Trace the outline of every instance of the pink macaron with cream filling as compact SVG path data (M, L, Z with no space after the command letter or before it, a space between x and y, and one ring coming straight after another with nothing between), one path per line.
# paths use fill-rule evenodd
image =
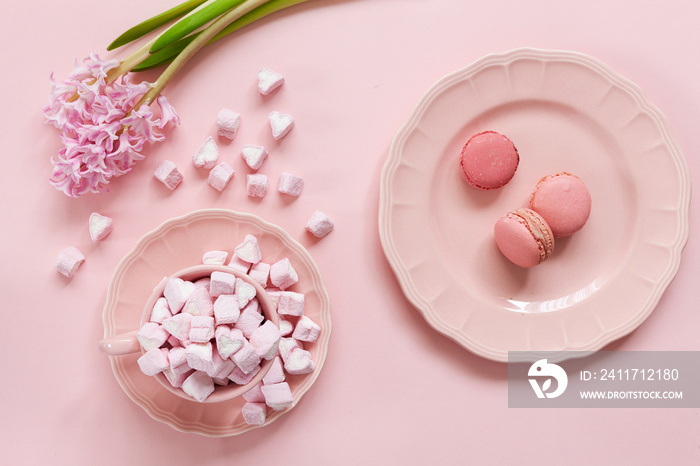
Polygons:
M519 162L519 154L514 144L505 136L494 131L484 131L471 137L462 149L460 157L460 165L462 176L470 185L483 190L489 190L502 187L512 179L517 169Z
M549 225L555 237L564 237L569 236L578 231L587 223L591 210L591 196L584 182L576 176L566 172L562 172L543 177L537 184L530 198L530 208L542 216Z
M554 237L550 228L545 220L535 212L529 209L523 208L508 213L497 221L494 227L494 236L498 247L505 257L518 266L526 268L532 267L545 261L551 253L554 247Z

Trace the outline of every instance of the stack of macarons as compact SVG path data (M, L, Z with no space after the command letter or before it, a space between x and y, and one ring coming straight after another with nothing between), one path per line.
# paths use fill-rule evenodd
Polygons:
M564 171L541 178L530 195L529 208L516 209L499 218L494 227L494 235L498 248L510 261L519 266L528 268L544 262L552 253L554 246L554 238L567 237L580 230L588 220L591 210L591 196L584 182L574 175ZM512 179L519 164L520 157L515 145L506 137L494 131L485 131L472 136L463 148L460 157L460 167L463 178L472 186L484 190L496 189L505 185Z

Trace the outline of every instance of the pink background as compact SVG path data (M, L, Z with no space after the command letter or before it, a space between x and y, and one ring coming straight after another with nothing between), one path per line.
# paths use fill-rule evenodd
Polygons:
M655 409L517 410L507 408L507 366L476 357L433 330L404 298L381 249L377 229L379 177L393 135L424 91L436 80L486 54L525 46L578 51L598 58L641 87L666 116L687 159L694 184L700 180L700 89L699 8L696 0L611 0L601 10L586 2L493 0L485 3L442 0L313 0L254 25L201 52L164 92L182 116L182 123L128 175L112 183L110 193L70 200L49 186L50 157L60 150L56 130L43 124L42 107L47 101L49 72L66 77L74 60L95 51L103 57L121 57L123 52L105 53L105 46L128 26L170 7L172 0L103 2L76 0L69 2L14 2L4 6L0 31L3 47L0 192L3 296L0 346L3 359L1 464L231 464L463 464L469 461L484 464L700 464L700 411L696 409ZM124 394L113 376L108 359L96 349L103 332L101 316L108 282L117 264L141 236L169 218L210 206L252 213L282 227L307 248L321 269L332 301L333 333L323 373L298 406L273 424L237 437L214 439L179 432L150 418ZM696 300L700 261L696 226L699 202L691 201L691 235L677 276L648 320L635 332L606 348L615 350L700 350L700 316ZM222 146L222 155L238 172L222 195L207 186L205 174L191 165L191 152L214 131L214 117L224 105L242 113L243 124L236 140ZM275 184L279 172L290 171L306 178L303 196L287 203L274 189L259 202L245 196L244 166L238 152L243 143L255 140L274 151L261 170ZM54 270L57 253L68 244L83 250L88 259L71 281ZM153 169L165 158L175 161L186 176L182 186L171 193L152 178ZM294 115L298 126L280 143L272 142L265 115L273 109ZM257 70L265 65L284 74L288 82L276 94L264 98L255 90ZM318 242L304 232L304 223L316 208L336 220L335 232ZM92 244L86 221L93 210L115 218L115 231L102 243Z

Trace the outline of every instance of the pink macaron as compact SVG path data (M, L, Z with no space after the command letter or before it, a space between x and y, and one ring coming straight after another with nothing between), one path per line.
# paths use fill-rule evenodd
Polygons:
M471 137L462 149L460 157L460 165L462 176L470 185L483 190L489 190L502 187L512 179L517 169L519 162L519 154L514 144L505 136L493 131L484 131Z
M542 216L549 225L555 237L564 237L569 236L578 231L584 226L588 219L591 211L591 196L584 182L577 176L564 172L543 177L537 184L530 198L530 208Z
M535 212L529 209L522 208L508 213L497 221L494 227L494 236L498 247L505 257L518 266L526 268L532 267L545 261L552 252L554 245L554 237L550 228L545 220Z

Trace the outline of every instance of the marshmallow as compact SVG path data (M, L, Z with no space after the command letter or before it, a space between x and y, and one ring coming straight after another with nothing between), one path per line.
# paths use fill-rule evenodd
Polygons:
M240 126L241 116L240 114L232 110L224 108L225 109L220 110L217 116L216 124L217 128L217 133L219 136L223 136L229 139L234 139Z
M240 278L236 278L236 282L235 286L236 290L236 294L238 298L239 304L239 308L241 309L245 308L248 304L256 295L256 290L254 286L246 281Z
M217 350L212 353L212 364L209 372L207 373L214 379L218 379L221 384L228 384L229 377L236 367L234 362L230 359L221 357Z
M85 261L85 257L77 248L70 246L64 249L59 253L56 264L56 268L60 273L69 278L74 276L80 266Z
M264 403L265 400L261 388L264 383L260 382L257 384L247 392L243 396L246 401L252 403Z
M266 290L267 293L274 307L277 308L281 294L284 293L280 290L271 288Z
M162 323L166 319L172 317L172 314L169 307L167 303L167 298L161 297L156 300L150 316L150 322Z
M193 369L200 371L207 372L213 363L213 350L212 345L209 341L205 343L194 343L190 344L185 348L187 364Z
M137 362L142 372L147 375L153 376L169 368L169 363L166 349L155 348L148 351L138 358Z
M307 374L313 371L315 367L310 352L302 349L294 349L288 356L284 364L284 368L286 372L292 375L300 375Z
M215 334L217 351L222 358L226 359L230 357L244 345L245 338L242 332L238 329L232 329L226 325L220 325L216 327Z
M205 373L200 371L195 371L182 383L182 390L197 401L202 402L214 391L215 387L212 378Z
M180 388L183 384L186 379L196 371L190 369L186 364L182 366L188 369L184 372L178 373L170 369L163 370L163 373L171 385L176 388Z
M231 259L228 265L228 267L232 268L243 273L248 273L251 266L251 264L242 260L233 253Z
M195 167L208 169L212 169L217 163L219 156L219 152L217 144L210 135L198 148L193 155L193 163Z
M255 349L262 359L270 359L275 356L281 336L279 329L273 322L268 320L265 323L254 330L250 337L250 343Z
M169 336L169 334L160 324L153 322L146 322L140 328L136 336L142 348L146 351L160 347L165 343Z
M294 330L292 337L298 340L306 342L315 342L319 335L321 330L319 325L314 322L307 316L302 316L298 321Z
M202 258L202 263L208 265L224 265L229 254L225 251L215 250L205 252Z
M268 281L270 268L270 264L259 262L256 264L252 265L248 273L249 277L261 285L261 287L266 288Z
M270 280L273 285L283 290L298 282L298 276L287 257L271 265L270 274Z
M176 347L170 349L168 353L168 357L170 366L170 370L175 374L186 372L191 369L187 363L186 356L186 352L185 348L181 347Z
M266 407L265 403L252 402L248 402L243 405L241 412L245 421L249 425L260 426L264 424L266 420Z
M294 327L292 323L284 319L280 318L279 325L280 332L282 337L289 336L293 331Z
M261 369L261 365L256 365L247 373L243 372L243 370L239 367L235 367L228 377L229 380L239 385L245 385L249 383Z
M267 192L268 188L268 179L266 175L260 174L247 174L247 195L250 197L257 197L261 198L265 196Z
M215 298L223 294L233 294L234 292L236 280L236 276L230 273L217 271L211 273L210 291L210 295Z
M253 346L246 340L244 339L242 347L231 356L231 358L241 370L244 374L248 374L258 367L261 359Z
M306 225L306 229L317 237L320 238L324 237L332 231L334 227L334 222L323 213L319 211L315 211L309 220Z
M235 173L234 169L226 162L222 162L214 167L209 173L208 177L208 181L209 185L221 193L225 189L228 184L233 177Z
M304 314L305 302L305 297L303 294L289 291L283 291L280 296L277 308L278 313L282 315L301 316Z
M189 337L192 315L188 313L179 313L170 318L165 319L162 324L163 328L176 338L182 341L186 341Z
M214 315L217 325L226 324L235 324L240 315L240 308L238 302L238 297L234 294L225 294L218 297L214 303Z
M283 382L285 381L285 375L283 365L281 359L278 355L274 360L267 374L263 378L263 383L266 385Z
M188 299L183 307L182 312L191 314L194 316L214 316L214 311L212 299L209 291L207 291L206 287L198 287L196 285L194 291ZM210 283L210 290L211 288L211 281Z
M171 313L176 314L180 312L187 301L194 292L196 288L192 282L182 280L181 278L173 277L167 281L163 294L168 303Z
M165 341L173 348L178 347L182 347L183 345L182 341L171 334L170 334L167 340Z
M214 318L209 316L199 315L192 316L189 336L189 340L198 343L205 343L214 338Z
M296 197L300 196L302 192L304 181L302 177L285 172L283 172L280 176L278 183L278 191L285 194Z
M245 236L244 241L235 247L234 254L244 261L254 264L258 263L261 260L262 256L257 239L255 236L249 234Z
M268 116L273 136L276 141L282 138L293 128L294 124L294 120L290 115L281 113L276 111L271 111Z
M241 149L241 156L246 162L249 167L254 170L258 170L262 165L268 155L266 148L262 146L248 145L244 145Z
M259 70L257 74L258 82L258 89L261 94L265 95L269 95L273 91L281 86L284 82L284 77L268 68L263 67Z
M211 279L209 277L205 277L199 279L194 282L195 288L201 288L206 289L208 293L209 292Z
M294 350L299 349L303 349L303 344L300 342L292 338L281 338L278 347L278 352L285 363L289 356Z
M281 382L276 384L264 385L261 389L265 398L265 403L271 408L276 411L279 411L292 405L293 401L291 390L287 382Z
M154 177L165 185L168 189L173 190L183 181L183 175L179 171L174 163L168 160L165 160L157 167L154 173Z
M259 313L257 309L249 308L247 307L241 310L241 313L234 327L240 330L246 338L250 338L252 334L260 325L264 319L264 316Z
M113 229L113 219L109 217L98 214L100 213L93 212L89 218L89 230L90 236L93 242L97 242L103 239L111 233Z

